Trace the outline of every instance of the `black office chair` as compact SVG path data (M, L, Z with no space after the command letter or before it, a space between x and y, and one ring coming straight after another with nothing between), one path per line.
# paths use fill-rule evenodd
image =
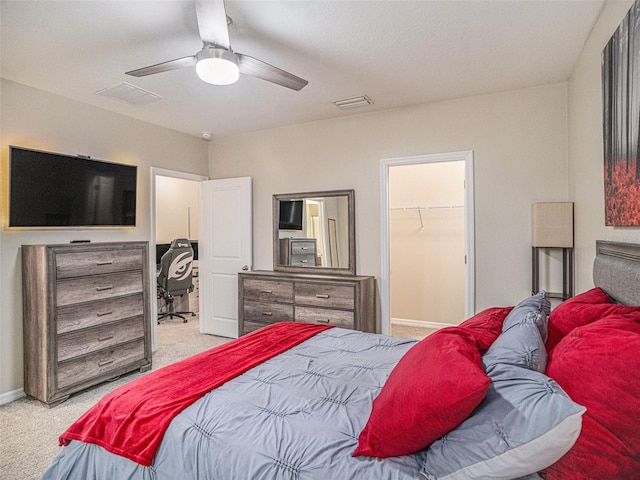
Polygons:
M182 296L193 291L194 287L192 283L192 269L194 253L190 243L187 239L180 238L172 241L169 250L161 257L160 264L160 269L157 279L157 295L158 299L162 298L165 302L166 312L158 312L158 325L162 318L168 317L172 319L175 317L182 318L184 323L188 322L184 315L189 314L194 317L196 313L189 311L175 311L174 302L174 297L178 296Z

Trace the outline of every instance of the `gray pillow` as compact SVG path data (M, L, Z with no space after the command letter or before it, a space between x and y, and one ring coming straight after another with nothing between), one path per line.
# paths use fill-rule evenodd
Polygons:
M554 463L572 447L579 435L585 408L572 401L554 381L539 372L516 366L498 364L493 366L490 375L492 382L485 399L468 419L429 447L420 474L428 480L507 480L535 473Z
M504 320L502 330L503 332L515 325L525 321L528 314L533 313L539 315L536 320L543 342L546 343L548 336L548 320L551 308L550 303L545 291L540 292L527 298L516 305Z
M531 311L518 323L514 323L510 328L502 332L482 358L483 368L488 374L495 365L500 364L518 366L543 373L545 372L547 361L547 352L540 331L547 331L548 318L541 314Z

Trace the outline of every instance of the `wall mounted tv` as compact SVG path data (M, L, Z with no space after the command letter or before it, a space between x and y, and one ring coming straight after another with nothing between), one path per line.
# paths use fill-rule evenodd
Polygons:
M280 200L279 205L279 230L302 230L303 226L303 221L302 217L303 213L303 200Z
M81 156L76 156L40 151L14 146L9 146L9 227L62 228L107 227L133 227L136 223L136 202L137 166L95 160Z

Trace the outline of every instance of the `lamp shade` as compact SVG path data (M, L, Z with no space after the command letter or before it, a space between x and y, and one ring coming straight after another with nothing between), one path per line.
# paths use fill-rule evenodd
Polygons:
M574 243L573 238L573 202L544 202L532 204L532 246L537 247L555 247L572 248Z

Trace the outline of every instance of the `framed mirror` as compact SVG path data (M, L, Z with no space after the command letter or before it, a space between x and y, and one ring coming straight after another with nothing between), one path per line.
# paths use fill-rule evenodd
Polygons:
M274 270L303 273L355 275L356 271L355 238L355 217L354 190L337 190L273 195L273 226Z

